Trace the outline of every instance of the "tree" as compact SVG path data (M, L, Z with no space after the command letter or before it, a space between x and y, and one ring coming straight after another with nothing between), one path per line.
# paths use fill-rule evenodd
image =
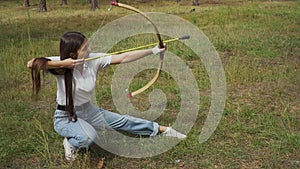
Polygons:
M193 3L194 6L199 6L199 0L194 0Z
M67 0L61 0L61 5L67 5Z
M23 6L25 7L29 7L30 5L29 0L24 0Z
M98 4L98 0L90 0L91 8L89 8L93 11L98 8L99 8Z
M46 4L46 0L39 0L39 12L47 12Z

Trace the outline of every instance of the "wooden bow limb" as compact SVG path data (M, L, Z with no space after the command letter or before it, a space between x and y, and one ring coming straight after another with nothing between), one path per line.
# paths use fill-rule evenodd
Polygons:
M139 10L131 6L124 4L113 1L112 0L111 5L112 5L127 9L135 12L140 14L149 21L152 25L156 33L156 35L158 39L159 44L159 48L164 48L164 44L161 37L159 32L156 26L153 22L146 14ZM158 78L161 71L162 65L163 67L164 52L160 53L160 63L159 63L157 71L155 75L152 79L152 80L148 82L145 86L135 91L128 94L128 97L132 97L140 93L141 93L146 90L152 85L153 85Z

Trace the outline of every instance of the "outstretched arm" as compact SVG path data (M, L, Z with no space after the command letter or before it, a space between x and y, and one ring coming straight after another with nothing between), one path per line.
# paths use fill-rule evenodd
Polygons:
M158 54L162 52L165 52L166 48L163 48L159 49L158 46L157 46L152 49L139 50L135 51L128 52L116 55L113 55L111 62L111 64L115 64L126 63L132 62L142 58L151 54Z

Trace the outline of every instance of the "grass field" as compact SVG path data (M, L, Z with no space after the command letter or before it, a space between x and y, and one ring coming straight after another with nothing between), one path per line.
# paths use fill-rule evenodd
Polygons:
M47 0L48 12L44 13L38 13L38 1L32 1L29 8L22 7L22 0L0 0L0 87L1 91L0 106L0 168L97 168L98 162L104 159L105 168L240 168L300 168L300 1L286 1L253 0L249 1L229 0L200 1L201 5L197 7L190 5L193 0L171 1L155 1L146 3L128 2L143 11L170 13L186 19L201 29L216 48L222 61L227 81L227 98L223 116L217 129L211 137L204 144L199 144L198 139L210 105L210 85L208 77L203 67L196 58L170 44L169 49L175 52L181 52L184 59L190 67L196 77L201 97L200 109L196 123L188 134L188 138L167 152L151 158L134 159L117 156L94 145L87 153L82 153L81 158L71 163L64 160L63 138L54 132L52 116L56 105L55 101L56 87L55 79L49 75L45 75L45 81L38 102L31 97L31 77L30 72L26 67L27 61L34 57L58 55L59 37L66 31L79 31L89 37L102 25L133 12L115 8L108 13L109 5L100 0L100 8L93 12L89 11L89 7L85 0L69 0L69 6L61 6L58 0ZM168 109L158 121L165 124L172 123L180 106L177 96L179 91L174 80L164 72L152 89L157 87L168 93ZM100 74L103 81L98 82L97 97L101 106L110 110L115 110L110 90L110 83L115 68L111 67ZM145 110L149 106L147 93L131 100L140 110ZM148 79L153 76L153 70L140 75ZM146 43L142 39L139 45Z

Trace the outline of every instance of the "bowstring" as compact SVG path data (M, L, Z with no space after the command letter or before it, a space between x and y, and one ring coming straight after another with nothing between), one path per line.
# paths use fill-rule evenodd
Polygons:
M104 25L105 21L110 13L112 9L112 5L110 4L109 8L106 10L109 12L107 12L102 20L102 21L99 27L100 28ZM97 100L95 92L97 91L95 90L94 90L91 100L91 101L93 104L98 106Z

